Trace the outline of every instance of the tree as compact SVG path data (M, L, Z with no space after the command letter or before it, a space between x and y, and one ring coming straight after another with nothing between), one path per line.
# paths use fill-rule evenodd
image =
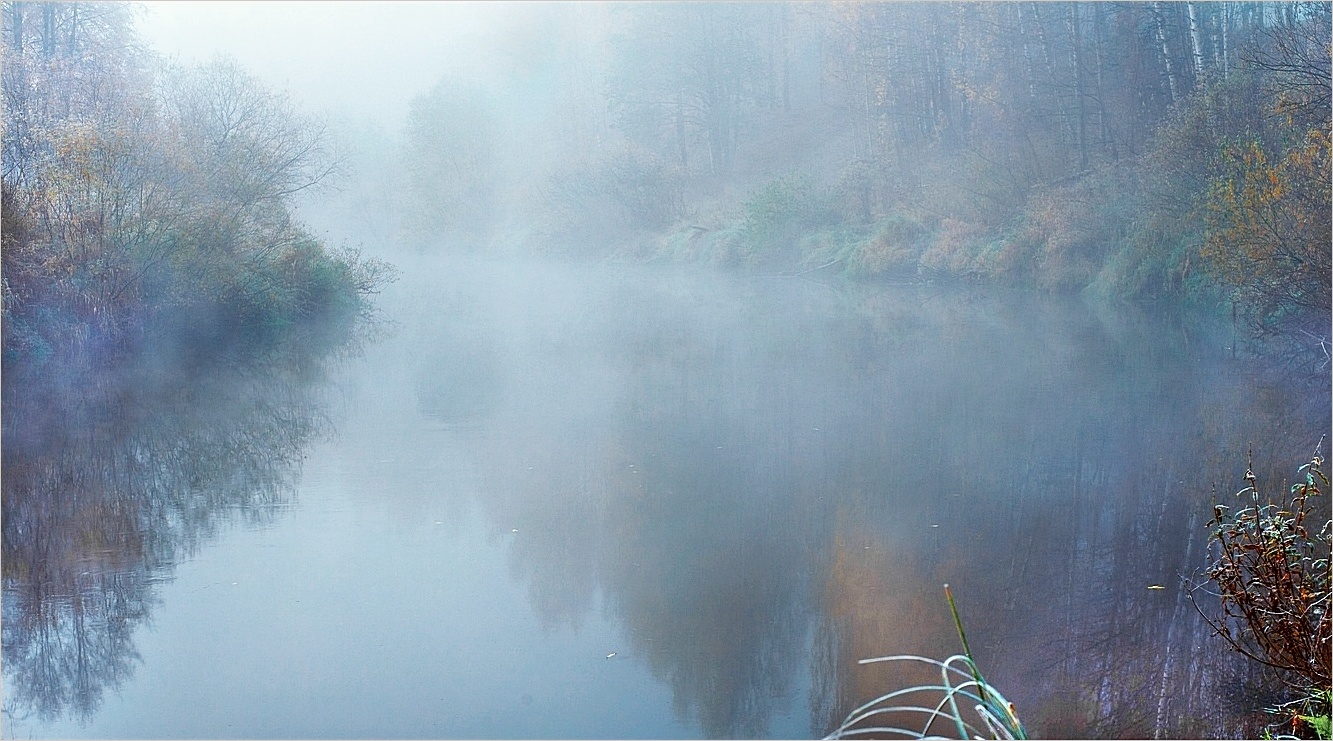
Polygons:
M480 89L445 78L429 92L413 99L406 127L402 154L408 189L405 218L409 228L417 237L430 240L451 236L464 240L485 238L494 215L497 182L496 171L499 122L488 95Z
M163 111L176 136L191 147L195 175L207 173L190 185L215 199L245 210L262 203L279 203L285 198L320 183L338 170L340 159L324 122L297 112L288 97L265 88L259 80L242 69L235 61L221 57L201 66L172 69L167 78Z
M1282 336L1321 346L1325 359L1330 351L1327 326L1330 307L1329 275L1333 274L1329 248L1331 191L1328 132L1314 128L1308 132L1305 141L1288 149L1275 163L1257 142L1233 146L1226 153L1230 171L1215 182L1210 202L1209 232L1203 253L1215 274L1234 289L1237 300L1248 310L1261 334Z
M85 341L88 333L119 333L117 314L107 311L126 276L134 272L116 236L130 222L145 190L135 188L146 160L154 156L152 92L148 58L134 40L129 5L112 4L83 7L73 4L11 2L4 5L5 33L2 94L6 118L3 137L4 243L4 347L8 356L22 348L27 354L44 357ZM59 306L83 328L80 332L60 332L51 327L38 328L38 305Z
M1264 139L1252 136L1229 144L1222 154L1224 169L1214 180L1208 202L1208 234L1202 254L1214 275L1233 290L1236 301L1251 318L1260 335L1278 338L1314 349L1319 362L1326 362L1331 351L1329 333L1331 255L1329 250L1330 210L1333 206L1330 164L1329 47L1330 8L1325 4L1303 4L1292 9L1280 26L1263 34L1264 45L1247 52L1270 98L1271 114L1283 119L1279 134Z
M321 182L337 168L337 150L320 122L297 112L285 96L268 90L234 63L223 59L198 67L164 68L137 45L129 5L56 4L35 8L26 3L5 4L3 92L7 121L3 136L4 278L4 349L7 359L23 362L6 370L32 369L54 362L85 371L127 356L153 333L194 334L198 347L269 338L298 320L326 313L359 314L361 286L370 286L379 266L335 259L290 218L288 198ZM26 29L40 17L38 39ZM6 394L15 388L6 372Z
M764 44L778 44L778 36L759 32L767 27L766 7L730 3L634 4L623 9L608 81L608 101L621 129L631 139L677 161L684 168L697 163L692 153L697 143L703 146L702 163L710 174L719 175L731 170L746 121L761 107L777 102L772 78L776 69ZM662 144L672 142L669 152Z

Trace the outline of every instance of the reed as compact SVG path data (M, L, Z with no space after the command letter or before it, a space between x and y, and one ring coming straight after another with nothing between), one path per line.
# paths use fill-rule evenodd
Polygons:
M833 739L884 736L912 739L949 738L931 730L938 725L950 728L962 739L1028 739L1027 735L1013 704L984 679L972 657L952 593L946 583L945 593L964 651L942 661L910 654L888 656L859 660L861 665L885 662L915 662L933 665L941 671L939 684L917 685L894 691L871 700L852 711L838 728L824 738Z

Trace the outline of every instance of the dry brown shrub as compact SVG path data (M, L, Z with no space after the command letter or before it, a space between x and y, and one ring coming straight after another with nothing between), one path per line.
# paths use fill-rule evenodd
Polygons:
M980 256L986 244L984 228L977 224L946 217L941 222L935 238L921 257L921 266L929 273L936 273L956 277L970 277L988 272Z
M868 239L860 245L853 259L853 267L859 272L869 275L902 275L915 274L923 252L924 230L919 223L903 217L895 217L888 220Z

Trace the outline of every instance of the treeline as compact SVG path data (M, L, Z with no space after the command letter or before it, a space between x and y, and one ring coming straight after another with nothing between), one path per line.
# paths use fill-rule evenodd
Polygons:
M227 60L189 68L166 66L139 43L133 30L133 6L117 3L3 3L3 341L5 398L34 393L33 379L72 378L162 349L181 362L243 362L257 352L343 336L368 308L366 296L385 278L385 266L347 254L333 254L291 219L289 196L326 180L339 161L325 129Z
M1329 302L1329 5L1325 3L640 3L546 8L541 23L551 37L527 66L487 90L453 94L443 87L418 101L403 147L458 153L439 167L410 156L414 182L472 183L473 200L421 198L403 212L408 226L468 213L504 228L507 215L542 216L537 236L548 249L594 254L619 251L783 271L836 270L883 279L979 280L1134 297L1233 303L1264 333L1327 348ZM499 137L477 150L464 137L451 149L438 133L489 110ZM505 151L518 148L527 169L509 164Z

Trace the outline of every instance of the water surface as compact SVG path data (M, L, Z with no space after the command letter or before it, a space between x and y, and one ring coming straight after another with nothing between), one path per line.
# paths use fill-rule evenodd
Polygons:
M1021 294L818 282L795 277L730 277L676 270L535 263L412 263L382 299L393 333L323 379L261 374L187 393L134 395L109 425L71 429L52 422L17 446L7 424L4 467L4 718L7 737L799 737L827 733L855 704L920 677L855 661L903 651L942 658L959 650L940 585L951 583L979 663L1038 736L1234 735L1251 707L1244 668L1228 657L1184 597L1180 578L1203 565L1210 498L1239 488L1247 447L1275 488L1305 460L1329 425L1327 384L1303 392L1229 353L1230 331L1135 308Z

